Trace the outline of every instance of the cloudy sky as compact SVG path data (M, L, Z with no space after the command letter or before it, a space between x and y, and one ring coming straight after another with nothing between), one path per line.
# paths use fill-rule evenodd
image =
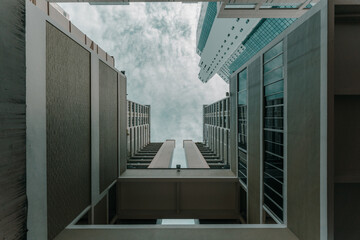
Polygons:
M196 53L196 31L200 8L200 4L165 3L134 3L122 6L92 6L87 3L78 3L74 4L62 3L61 7L70 14L70 19L73 23L111 55L115 57L117 70L126 70L128 91L128 99L143 104L151 104L151 138L153 142L169 139L176 139L177 147L182 148L182 139L192 139L196 141L202 141L202 105L211 103L224 98L229 86L217 75L204 85L197 77L199 70L198 65L200 58Z

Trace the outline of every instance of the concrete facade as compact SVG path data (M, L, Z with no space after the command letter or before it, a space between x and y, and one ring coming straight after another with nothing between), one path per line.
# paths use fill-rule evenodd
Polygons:
M151 110L150 105L143 105L127 100L127 114L128 118L127 125L127 139L128 157L132 157L148 144L150 143L150 112Z
M203 105L203 144L197 142L197 144L205 159L208 163L211 168L228 168L230 164L230 100L228 97L208 105Z
M321 111L327 111L319 106L327 99L321 94L321 84L325 77L319 70L327 61L327 57L319 53L325 46L320 44L324 38L321 31L322 21L321 17L325 10L314 13L298 21L237 71L232 76L230 83L232 102L239 102L238 96L233 89L238 89L239 73L247 69L248 97L248 124L247 129L248 139L247 160L248 164L247 175L247 223L265 223L269 216L276 221L280 221L270 209L264 207L264 169L265 141L264 130L259 133L259 129L265 129L265 114L264 97L267 90L264 86L264 54L273 49L279 42L283 42L283 54L284 104L283 108L284 128L284 135L283 139L284 145L284 182L282 191L284 222L300 239L322 239L321 232L321 225L323 213L320 207L320 188L325 186L320 184L320 167L324 157L321 152L322 142L326 140L321 132L320 124L325 124L321 117ZM237 108L232 107L232 114L238 116ZM239 131L237 130L230 134L234 135ZM240 126L234 126L236 130Z

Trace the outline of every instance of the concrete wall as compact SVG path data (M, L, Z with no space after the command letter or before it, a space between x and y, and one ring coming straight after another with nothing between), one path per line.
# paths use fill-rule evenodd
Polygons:
M46 130L47 135L46 139L47 145L47 202L48 236L51 240L63 229L85 208L90 204L90 190L91 178L90 174L91 160L90 158L91 154L90 144L91 140L90 107L90 53L57 29L47 22L46 29Z
M26 176L26 132L25 75L25 4L24 0L5 0L0 2L0 108L0 204L1 208L0 213L0 239L25 239L26 235Z
M118 179L117 186L117 214L120 219L160 219L169 218L186 219L190 218L201 219L239 219L239 213L238 206L239 194L238 192L239 184L236 177L218 178L206 178L197 175L197 178L187 178L182 176L178 173L173 177L165 177L163 174L158 177L145 177L143 172L143 177L130 177L122 176ZM220 170L213 170L219 172Z
M320 239L320 123L320 66L321 62L320 47L320 13L317 13L289 34L287 38L287 146L287 209L288 227L301 239Z

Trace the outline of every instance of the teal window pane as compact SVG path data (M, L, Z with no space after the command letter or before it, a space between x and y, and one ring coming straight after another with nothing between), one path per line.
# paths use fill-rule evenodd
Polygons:
M282 51L283 53L283 43L282 41L280 42L264 54L264 62L266 62L275 56L281 53Z
M239 73L239 78L246 79L247 79L247 69L245 69Z
M205 46L212 27L214 21L216 17L217 11L217 3L215 2L209 2L208 5L204 19L203 25L202 27L200 36L197 48L198 48L199 51L202 52Z
M243 92L239 92L238 95L238 104L241 105L246 105L247 103L247 91L241 91Z
M283 67L281 67L279 68L269 72L264 75L264 85L267 85L273 82L283 79Z
M246 83L247 79L245 78L246 79L240 78L239 77L238 86L238 91L246 90Z
M283 65L283 54L281 54L264 65L264 73L266 73L274 69Z
M277 93L283 92L284 88L284 81L282 80L277 82L276 82L266 86L265 89L265 96L269 96L274 94Z
M242 71L238 74L238 92L244 90L248 89L247 88L247 69L246 69Z

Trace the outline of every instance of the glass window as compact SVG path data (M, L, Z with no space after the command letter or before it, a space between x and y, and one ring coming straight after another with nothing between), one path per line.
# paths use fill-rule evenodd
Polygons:
M281 54L265 64L264 67L264 74L279 67L283 65L283 55Z
M283 79L283 68L281 67L279 68L278 68L274 70L270 71L265 74L264 75L264 85L266 85L275 81L277 81Z
M283 52L283 43L282 41L280 42L264 54L264 61L265 63L270 60L270 59Z
M245 186L247 186L247 152L246 154L247 148L247 69L245 69L238 74L238 82L237 86L238 94L238 148L238 174L240 182Z
M284 172L284 162L283 158L284 154L284 137L283 133L284 125L284 88L283 49L283 43L280 42L264 54L264 63L263 67L264 77L264 115L263 148L264 154L263 167L263 179L264 209L271 212L281 223L283 220L283 194Z

